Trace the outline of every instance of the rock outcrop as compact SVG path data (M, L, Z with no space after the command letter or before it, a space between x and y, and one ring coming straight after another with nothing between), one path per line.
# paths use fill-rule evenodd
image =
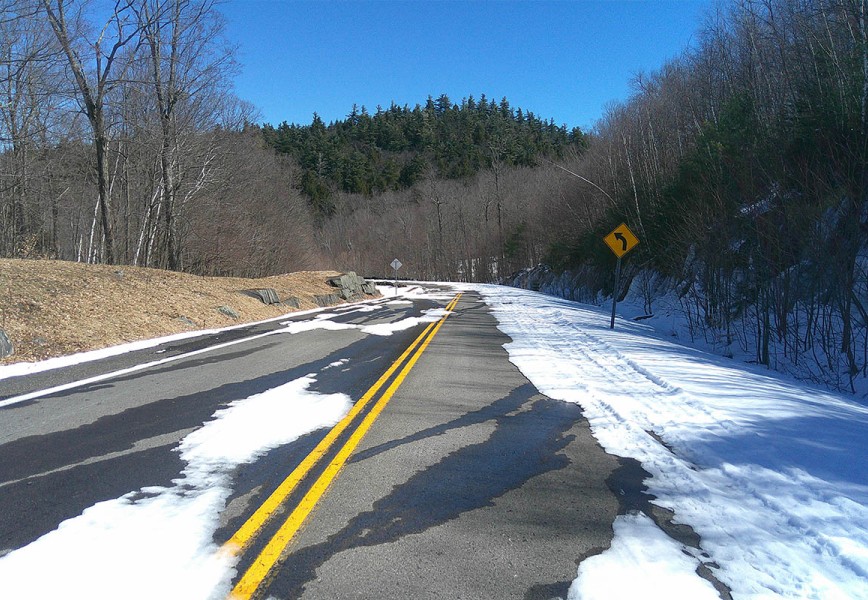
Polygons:
M14 354L14 347L11 341L3 330L0 330L0 359Z
M272 288L264 288L258 289L250 290L250 294L260 299L264 304L269 305L280 304L281 301L276 290Z
M240 315L235 310L228 306L224 305L220 306L215 309L222 314L233 319L238 319Z
M367 296L373 296L377 294L376 286L373 282L369 282L354 272L349 272L338 276L327 279L328 283L339 290L337 294L341 299L349 301L363 299Z

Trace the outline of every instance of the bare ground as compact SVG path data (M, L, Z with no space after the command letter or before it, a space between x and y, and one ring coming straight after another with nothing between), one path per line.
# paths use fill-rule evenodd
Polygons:
M294 273L258 279L203 277L154 269L125 266L90 265L63 261L0 259L0 325L15 346L15 354L0 361L6 363L37 360L198 329L217 328L275 317L295 310L285 306L267 306L258 299L244 294L245 289L274 288L282 300L291 297L299 298L300 310L317 307L313 296L336 292L325 280L338 272L327 271ZM217 311L220 306L229 306L240 316L236 320Z

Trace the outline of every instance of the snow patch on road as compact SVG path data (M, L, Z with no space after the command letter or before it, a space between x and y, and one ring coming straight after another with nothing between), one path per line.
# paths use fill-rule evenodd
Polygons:
M287 326L276 333L285 333L294 334L317 330L335 331L353 329L357 329L357 326L347 323L340 323L323 318L318 317L317 319L299 322L289 321L280 324Z
M424 323L432 323L439 320L449 313L443 309L430 309L423 311L423 316L419 317L410 317L391 323L385 323L362 326L360 328L363 333L374 335L388 336L396 332L408 329Z
M289 321L280 324L288 326L278 332L293 334L315 330L326 330L333 331L355 329L369 335L389 336L397 332L412 328L420 324L436 322L446 315L449 311L438 309L426 309L420 317L409 317L393 322L378 323L369 325L348 323L340 323L329 320L334 314L319 315L316 319L302 322L293 322Z
M614 537L612 545L606 552L586 559L579 566L577 578L570 587L567 600L641 599L646 600L719 600L720 596L710 583L695 576L699 561L683 552L681 546L663 533L648 517L640 513L618 516L614 523Z
M219 516L231 492L231 473L238 465L253 462L267 451L290 442L307 433L336 424L350 409L351 399L343 394L320 395L307 389L315 380L312 374L245 399L235 401L215 413L213 419L183 439L177 450L187 465L172 487L147 487L119 498L99 503L25 547L0 558L0 577L5 598L61 598L87 591L87 597L95 600L173 598L197 599L226 598L234 571L234 560L220 553L212 538L219 525Z

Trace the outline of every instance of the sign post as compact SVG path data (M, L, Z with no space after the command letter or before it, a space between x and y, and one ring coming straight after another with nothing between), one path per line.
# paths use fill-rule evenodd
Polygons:
M617 297L620 286L621 258L622 257L618 257L616 263L614 288L612 306L612 310L610 324L610 329L614 329L615 320L616 316L616 309Z
M394 281L395 295L397 298L397 277L398 269L401 269L402 263L396 258L390 263L394 270Z
M616 256L617 260L615 271L615 283L613 293L611 321L610 322L610 329L614 329L616 310L617 298L620 286L621 262L621 258L639 243L638 239L626 225L623 223L603 238L605 242Z

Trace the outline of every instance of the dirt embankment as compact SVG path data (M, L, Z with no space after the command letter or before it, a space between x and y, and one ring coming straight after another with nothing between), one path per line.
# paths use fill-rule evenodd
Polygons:
M62 261L0 259L0 327L14 344L15 354L0 361L4 363L36 360L197 329L215 328L276 317L295 310L286 306L270 306L243 292L250 289L274 288L282 301L290 297L298 298L300 310L317 307L314 297L336 292L325 280L337 272L302 272L257 279L202 277L154 269L125 266L90 265ZM217 307L230 307L239 317L233 318L219 311Z

